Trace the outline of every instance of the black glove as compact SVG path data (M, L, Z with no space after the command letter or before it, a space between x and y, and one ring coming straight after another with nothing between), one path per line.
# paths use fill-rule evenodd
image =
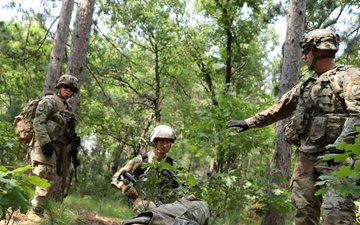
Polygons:
M231 120L227 122L227 126L228 128L233 127L237 127L241 128L236 132L243 132L249 129L248 124L243 120Z
M330 147L329 149L329 153L332 154L341 154L345 153L345 151L337 149L336 147ZM332 166L336 166L340 164L340 162L335 162L334 159L331 159L327 161L327 165L330 167Z
M49 143L48 143L44 145L41 147L43 154L47 157L52 157L53 153L55 150L55 148L51 142Z

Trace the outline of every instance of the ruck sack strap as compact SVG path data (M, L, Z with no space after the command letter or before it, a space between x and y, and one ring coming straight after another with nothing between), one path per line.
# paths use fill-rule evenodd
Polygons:
M147 153L145 153L141 155L142 159L143 164L144 163L147 163L148 162L148 158L149 158ZM166 160L165 162L171 165L172 166L173 166L174 160L172 157L168 156L167 155Z

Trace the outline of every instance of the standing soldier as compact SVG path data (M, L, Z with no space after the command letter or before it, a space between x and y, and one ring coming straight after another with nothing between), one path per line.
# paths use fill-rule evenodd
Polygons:
M355 204L350 196L341 198L332 187L324 196L315 196L315 192L321 187L315 185L321 175L328 174L342 166L351 164L351 158L340 164L333 160L325 161L320 158L328 153L335 154L341 154L345 152L336 148L340 142L353 143L358 133L356 127L360 125L360 73L358 69L347 66L337 66L334 59L339 47L339 36L331 30L323 29L317 29L310 32L301 39L302 57L309 69L314 71L311 77L297 85L283 96L279 101L267 109L245 120L231 120L227 122L227 127L239 127L239 133L251 128L258 128L266 126L293 115L289 122L285 127L285 135L289 143L296 146L296 161L291 183L291 199L296 209L295 218L295 225L320 225L321 204L323 204L324 220L324 225L337 224L356 224Z
M44 188L36 187L35 194L32 203L32 208L27 215L29 220L36 221L40 221L44 211L44 206L54 185L55 176L62 176L62 163L63 151L67 151L67 146L72 141L73 137L69 137L71 133L74 133L73 127L74 118L70 104L66 101L71 98L74 94L79 92L79 83L77 78L71 75L65 74L60 77L56 84L57 94L47 94L40 100L36 109L35 117L33 121L34 133L34 138L30 143L30 151L31 163L33 167L33 174L41 178L47 179L51 186ZM74 163L74 167L78 166L81 163L77 159ZM69 155L75 157L75 152L69 152Z

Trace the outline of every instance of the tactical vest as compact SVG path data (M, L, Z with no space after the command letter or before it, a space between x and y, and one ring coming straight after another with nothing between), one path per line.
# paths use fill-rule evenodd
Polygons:
M42 130L38 131L37 140L39 140L42 146L42 142L47 141L47 134L53 142L60 142L67 145L67 138L68 128L67 123L69 119L73 117L70 107L68 103L61 100L59 96L55 95L47 95L42 98L42 101L48 102L48 104L52 104L53 110L56 113L52 113L47 119L46 124L46 131ZM42 121L39 121L35 118L34 122L41 125ZM46 112L38 111L35 113L39 114L44 113L48 113ZM33 128L36 129L36 127Z
M141 155L142 159L142 163L147 163L149 158L148 154L146 153L145 153ZM174 159L172 157L168 156L167 155L166 160L165 162L171 165L172 167L173 165Z
M285 135L289 143L298 146L300 145L300 139L305 135L310 144L325 146L334 142L340 133L343 124L348 116L344 100L342 96L342 83L346 70L350 67L340 66L321 75L318 78L314 77L310 77L305 81L296 89L294 95L298 98L298 103L294 115L290 120L289 124L285 125Z
M141 167L140 165L136 170L135 168L134 175L138 178L143 175L144 175L146 169ZM142 162L140 163L147 163L149 161L149 157L148 153L143 153L145 154L141 154L141 155ZM174 164L174 159L172 157L168 156L167 155L165 162L171 165L172 167Z

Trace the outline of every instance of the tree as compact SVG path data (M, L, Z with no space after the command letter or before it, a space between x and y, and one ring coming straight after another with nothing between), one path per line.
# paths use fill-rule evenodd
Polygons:
M299 47L299 41L303 35L306 11L306 1L298 0L291 0L289 5L287 29L285 42L283 46L283 60L280 84L280 91L279 95L280 97L292 88L299 81L301 54L301 50ZM271 168L272 168L269 183L277 185L284 188L288 188L288 184L284 182L282 178L285 178L288 182L291 165L292 146L287 143L284 136L284 125L289 120L282 120L276 123L276 133L277 139L275 143L276 147L272 157ZM274 225L285 224L285 215L281 215L276 209L270 209L262 220L262 225ZM273 195L273 188L270 186L268 190L269 196Z
M66 71L67 74L71 74L79 79L79 83L81 84L83 72L85 68L87 52L91 29L93 12L94 10L95 0L83 0L78 3L77 13L74 30L72 39L71 50L69 59ZM51 191L51 196L60 201L62 201L64 196L65 183L65 179L67 172L65 165L63 171L64 176L57 176L54 182L55 184ZM63 9L61 16L66 17L68 22L70 22L68 13L72 11L69 11L70 7L63 2L64 11ZM71 99L71 102L75 115L78 103L78 95L74 95L76 96ZM50 60L50 64L60 61L61 63L62 59L55 60L55 62L51 56ZM68 159L66 150L63 155L63 160ZM58 30L58 32L66 32L69 28L63 28L62 26L63 30ZM55 37L61 36L64 38L68 34L59 34ZM53 75L53 73L48 72L48 75ZM62 55L60 49L59 57ZM58 44L65 44L65 41ZM58 69L60 65L54 67ZM65 160L63 164L68 164ZM62 46L59 48L63 48L66 46ZM60 72L58 71L52 71L50 72ZM54 48L59 46L54 45ZM53 65L48 67L53 68ZM71 180L66 182L72 182ZM57 41L55 38L55 42Z
M91 31L94 8L96 0L81 0L78 4L76 19L72 39L71 50L67 67L66 73L70 74L78 78L81 87L82 81L82 76L86 67L86 63L88 47L90 39L90 35ZM74 112L76 113L79 102L79 95L77 95L71 100Z
M61 74L61 69L67 42L68 38L70 23L74 4L74 0L63 0L56 33L54 38L53 45L50 55L47 73L46 75L45 82L43 90L43 96L48 92L55 92L56 81Z

